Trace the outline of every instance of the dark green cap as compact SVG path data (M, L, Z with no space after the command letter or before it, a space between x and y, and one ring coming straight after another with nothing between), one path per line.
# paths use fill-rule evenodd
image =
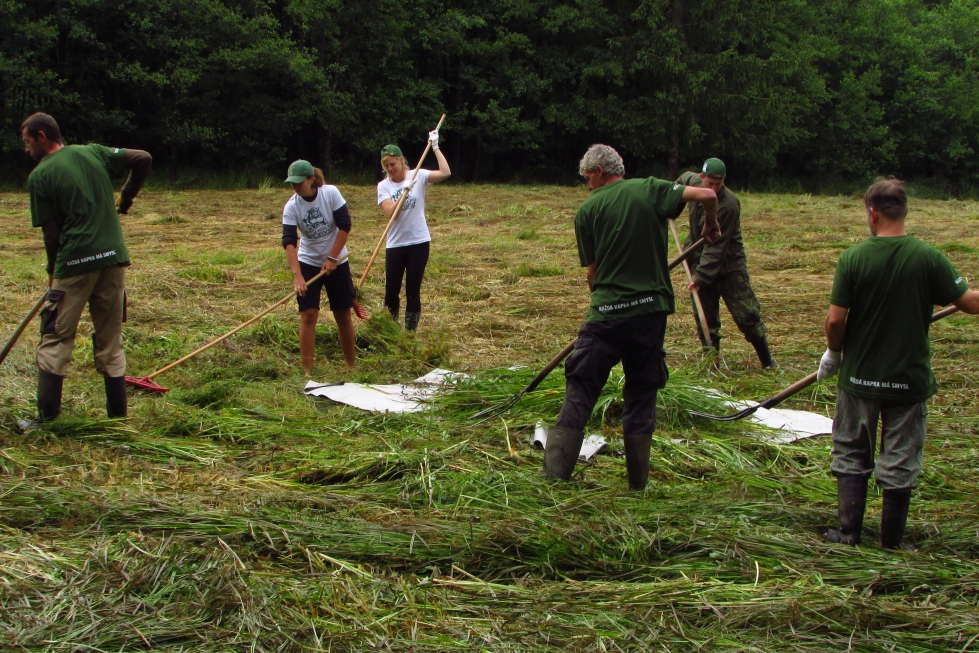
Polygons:
M308 177L314 175L314 168L308 161L302 160L297 160L290 165L288 169L288 176L285 181L287 183L302 183Z
M711 177L726 177L726 166L719 158L710 158L705 161L701 172L706 176Z
M398 157L403 157L402 151L398 146L393 144L390 144L383 147L381 151L381 157L391 156Z

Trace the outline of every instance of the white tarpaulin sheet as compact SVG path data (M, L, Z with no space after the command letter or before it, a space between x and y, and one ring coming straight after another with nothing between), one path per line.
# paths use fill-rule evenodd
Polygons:
M776 442L785 443L805 438L832 433L832 419L812 412L789 409L774 408L772 409L758 408L754 414L745 419L745 421L762 425L779 431L766 436L771 440ZM725 394L711 388L697 388L707 394L724 399L730 399L725 403L734 411L739 411L745 408L758 405L758 402L733 400Z
M438 385L465 375L438 368L417 379L411 384L372 385L368 384L346 383L339 384L308 382L303 391L306 395L323 397L364 410L375 412L406 413L419 411L425 409L425 401L434 396Z
M771 434L770 439L776 442L785 443L818 435L832 434L832 419L812 412L798 410L774 408L772 409L758 408L756 412L747 419L751 422L777 429L777 433ZM740 410L746 407L757 405L756 402L728 402L734 410Z
M606 439L600 435L591 434L586 436L583 441L580 452L579 457L588 460L597 454L607 443ZM545 448L547 439L547 431L542 421L537 423L532 442L534 447L541 450Z

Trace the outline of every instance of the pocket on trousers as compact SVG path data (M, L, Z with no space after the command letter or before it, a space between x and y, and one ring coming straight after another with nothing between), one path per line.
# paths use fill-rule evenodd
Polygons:
M660 354L661 358L660 362L661 372L660 371L661 376L657 381L657 389L665 388L669 378L669 370L665 359L666 353L664 349L660 349Z
M50 289L47 294L47 303L40 313L40 334L56 334L56 326L58 315L58 305L65 296L65 291Z
M124 289L123 300L122 319L122 323L126 323L128 320L128 297L126 292Z

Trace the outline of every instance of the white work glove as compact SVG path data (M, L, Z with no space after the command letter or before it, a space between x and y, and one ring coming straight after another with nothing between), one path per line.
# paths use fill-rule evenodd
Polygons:
M407 192L411 192L416 184L417 178L412 177L405 180L403 184L402 183L402 188Z
M432 149L435 150L439 149L439 135L438 128L429 132L429 140L432 146Z
M820 381L833 377L840 371L842 357L841 353L827 349L821 359L817 375L817 380Z

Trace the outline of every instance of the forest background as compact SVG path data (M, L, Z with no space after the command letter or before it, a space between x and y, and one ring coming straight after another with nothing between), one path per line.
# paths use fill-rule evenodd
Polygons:
M418 0L411 2L387 0L0 0L0 186L21 188L33 164L23 153L17 128L25 116L38 109L56 115L68 140L147 149L155 156L157 183L206 186L218 179L245 187L280 175L289 161L304 157L325 168L333 181L364 182L379 175L378 148L389 142L402 142L409 158L420 155L426 131L447 111L442 144L458 179L466 181L572 182L580 155L591 142L613 143L626 157L629 175L671 176L711 155L727 160L731 185L752 190L854 191L880 173L915 181L921 192L952 197L979 194L979 0L615 0Z

